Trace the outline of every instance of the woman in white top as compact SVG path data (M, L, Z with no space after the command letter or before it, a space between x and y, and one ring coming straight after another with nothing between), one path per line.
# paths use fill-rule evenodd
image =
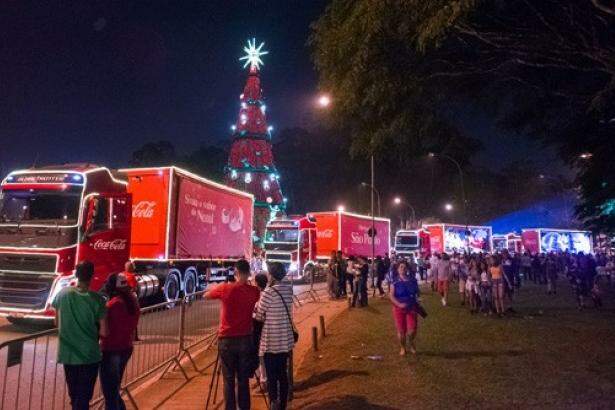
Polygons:
M288 396L288 364L289 354L294 346L294 341L292 321L292 303L293 293L291 284L283 280L286 274L284 266L279 263L271 263L267 266L270 277L270 285L263 291L256 311L255 319L263 322L259 353L264 358L265 368L267 376L267 385L269 398L272 408L285 410Z

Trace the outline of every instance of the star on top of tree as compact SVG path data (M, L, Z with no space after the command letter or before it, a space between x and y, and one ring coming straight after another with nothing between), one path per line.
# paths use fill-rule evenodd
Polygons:
M257 48L255 38L251 39L253 40L248 40L248 46L244 47L245 55L239 59L240 61L245 60L244 68L250 66L251 70L253 68L260 69L260 65L264 65L261 56L268 54L268 51L261 51L261 50L265 43L263 41Z

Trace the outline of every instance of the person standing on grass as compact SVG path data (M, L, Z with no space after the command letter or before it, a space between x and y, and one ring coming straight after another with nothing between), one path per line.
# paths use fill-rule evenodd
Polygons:
M505 285L504 272L499 258L494 256L492 265L489 270L491 276L492 288L492 293L496 312L501 318L504 313L504 295L505 293L504 289Z
M267 376L267 386L271 409L280 410L285 410L287 405L289 387L288 368L289 357L294 347L294 340L292 314L292 302L293 294L291 284L283 280L286 275L285 267L279 263L271 263L268 270L270 277L270 286L263 292L255 313L255 319L263 322L259 354L264 357L265 368Z
M393 304L393 317L396 325L400 347L400 355L406 355L407 352L406 347L408 343L411 354L416 354L416 346L415 341L418 324L418 320L416 306L418 297L420 293L416 278L409 276L406 261L400 261L398 265L398 270L399 280L393 284L393 288L390 294L390 299Z
M441 297L441 302L443 306L447 306L448 302L449 283L451 279L452 275L452 271L450 261L450 256L446 253L444 253L441 260L437 264L436 270L436 274L438 286L438 291Z
M385 295L384 289L383 289L382 285L385 278L386 277L387 269L385 262L381 256L377 256L376 261L376 265L377 281L376 285L379 292L380 297L384 297Z
M431 290L435 292L437 291L437 274L438 264L440 260L440 257L436 252L429 257L428 277L430 281L431 285Z
M467 262L466 257L460 257L458 264L458 289L461 301L461 305L464 306L466 302L466 285L468 278L468 266Z
M251 364L249 359L254 352L253 339L253 316L254 308L260 296L260 292L257 287L249 284L250 272L250 265L248 261L240 258L235 267L235 282L220 284L207 291L205 295L205 299L220 299L221 303L218 336L218 351L223 376L225 410L250 409L249 375ZM237 395L235 390L237 384Z
M109 276L106 287L109 297L106 307L107 311L108 336L101 337L102 362L100 368L100 377L102 389L105 400L105 410L125 410L126 406L120 394L121 383L126 366L133 352L133 343L140 315L139 305L135 294L132 290L124 273Z
M66 287L59 292L52 303L56 313L56 324L58 328L58 363L63 364L72 410L89 410L89 403L92 398L102 356L99 344L99 336L106 337L108 333L105 302L101 295L88 289L94 273L94 265L88 261L83 261L77 265L75 272L77 287Z
M485 316L492 313L492 300L491 283L491 279L487 265L484 260L480 260L478 264L480 275L480 285L479 283L480 301L481 304L480 309Z

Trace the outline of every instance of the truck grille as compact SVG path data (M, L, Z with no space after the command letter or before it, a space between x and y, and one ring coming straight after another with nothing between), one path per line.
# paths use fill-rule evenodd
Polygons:
M56 268L56 255L43 255L0 253L0 271L7 271L40 272L54 273Z
M276 261L291 262L292 258L291 259L291 254L282 254L267 252L266 257L267 261Z
M5 307L28 309L43 309L48 298L55 276L47 275L0 273L0 308Z

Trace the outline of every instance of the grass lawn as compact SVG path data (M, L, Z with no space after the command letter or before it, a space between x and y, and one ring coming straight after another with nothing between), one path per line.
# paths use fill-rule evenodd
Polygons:
M599 312L591 308L578 312L570 286L561 279L558 296L546 296L543 288L532 284L522 287L515 302L516 314L501 318L470 314L468 308L460 306L458 296L454 293L448 307L442 307L437 296L426 290L423 295L423 303L430 316L419 322L418 353L416 357L399 357L389 299L371 299L369 308L344 311L328 328L328 335L321 343L319 352L308 354L295 381L294 409L384 409L470 408L615 408L615 293L611 289L603 295L604 308ZM383 361L367 360L368 355L383 355Z

